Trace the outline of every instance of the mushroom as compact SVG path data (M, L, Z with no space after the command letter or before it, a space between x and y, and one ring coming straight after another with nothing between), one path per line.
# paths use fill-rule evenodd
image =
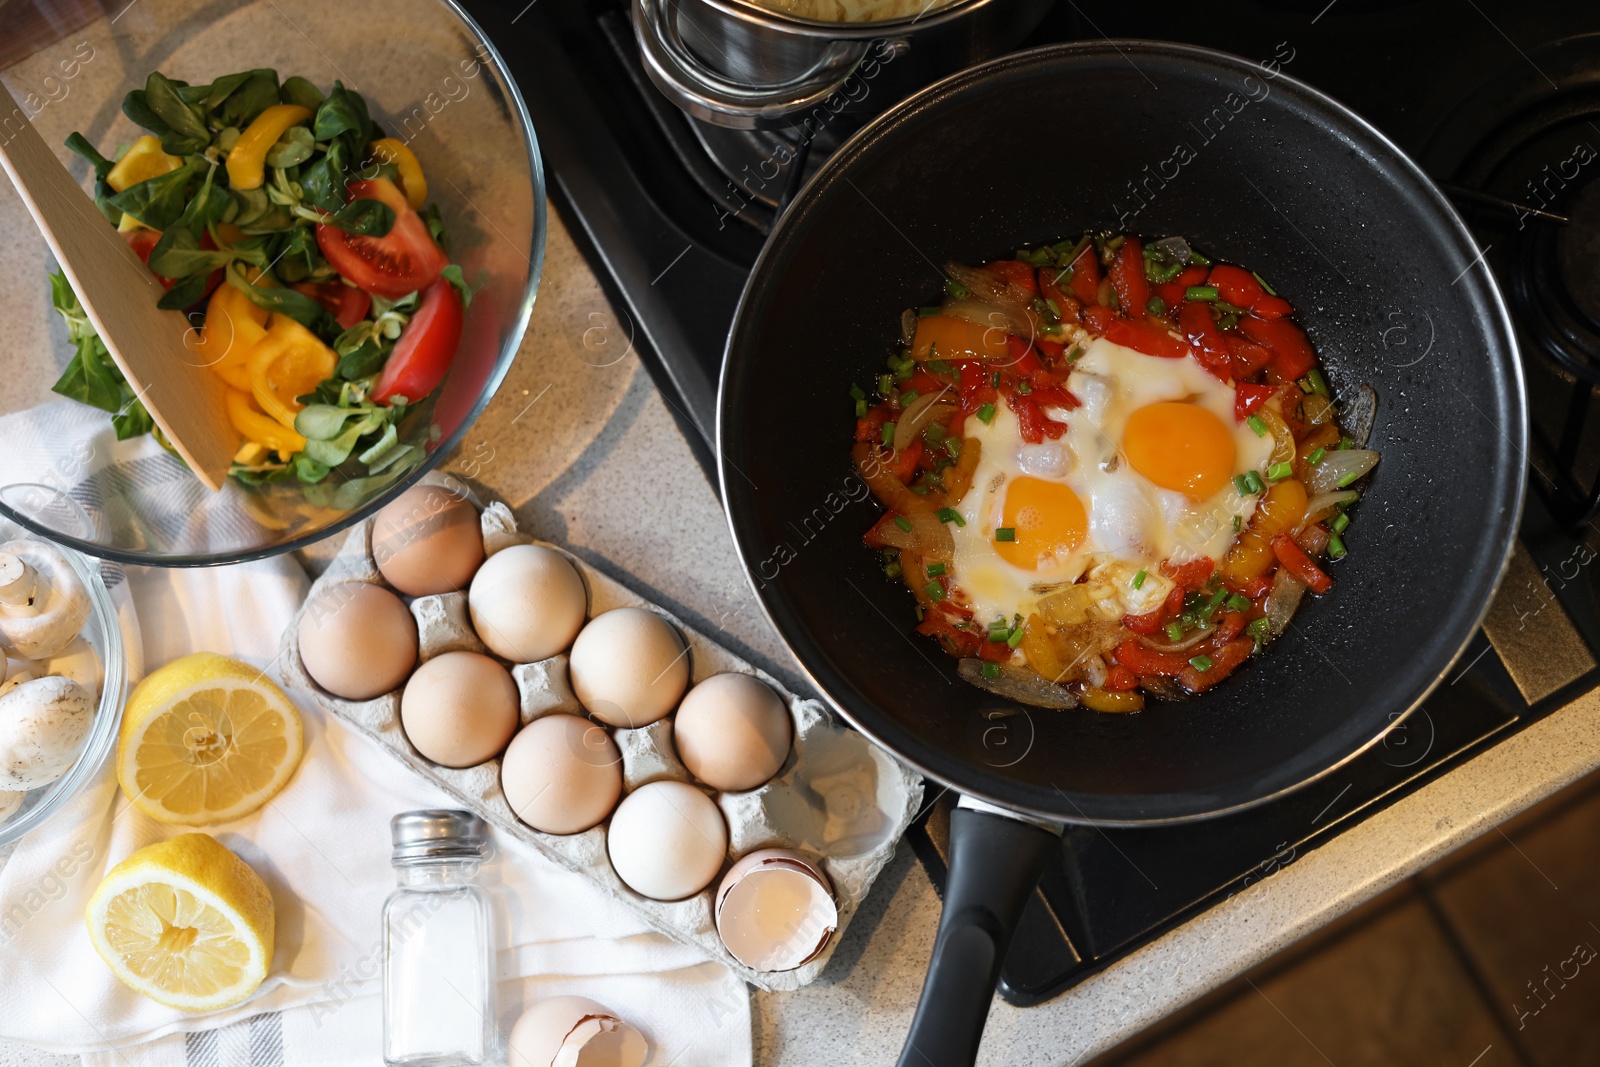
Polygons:
M18 811L27 795L24 791L0 791L0 825L5 822Z
M63 650L79 633L89 616L90 604L86 590L63 553L54 546L37 540L17 539L0 546L0 631L9 646L25 659L46 659Z
M62 776L72 765L89 730L96 704L86 689L73 679L53 676L28 680L0 697L0 791L27 790L50 784Z
M53 675L72 679L80 684L90 695L92 699L98 700L103 682L104 670L98 652L80 635L45 663L42 670L35 669L32 676ZM0 695L6 690L0 684Z
M0 684L0 698L26 682L41 676L40 671L36 669L37 665L29 663L18 669L12 669L4 682Z

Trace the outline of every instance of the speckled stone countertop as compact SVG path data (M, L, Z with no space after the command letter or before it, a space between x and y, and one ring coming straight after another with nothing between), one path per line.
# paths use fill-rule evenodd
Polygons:
M797 666L762 617L741 575L718 503L665 404L629 347L627 325L618 321L553 210L545 275L521 355L489 409L445 468L475 481L513 506L523 526L557 542L798 688L805 686ZM1040 1008L1020 1010L996 1001L979 1063L1012 1067L1053 1067L1082 1062L1600 765L1600 694L1589 694ZM769 1067L893 1063L915 1004L938 918L938 901L924 873L903 845L874 888L822 978L797 994L753 994L756 1062ZM74 1061L0 1041L0 1067L42 1067ZM0 182L0 224L12 234L32 231L13 190ZM37 269L37 252L18 240L0 253L0 270Z

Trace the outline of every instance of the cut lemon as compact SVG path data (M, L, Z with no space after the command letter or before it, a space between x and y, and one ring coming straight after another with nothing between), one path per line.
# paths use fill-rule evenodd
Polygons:
M187 833L137 851L109 872L92 896L85 915L92 944L116 976L129 987L165 1005L185 1011L210 1011L236 1003L255 992L267 975L274 951L275 911L269 889L245 862L207 834Z
M303 741L300 717L280 688L255 667L214 653L196 653L173 662L148 675L134 690L125 707L117 754L117 779L133 805L158 821L195 826L226 822L257 810L281 791L301 759Z

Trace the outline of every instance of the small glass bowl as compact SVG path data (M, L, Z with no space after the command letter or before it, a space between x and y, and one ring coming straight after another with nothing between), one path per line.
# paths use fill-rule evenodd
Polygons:
M101 564L65 547L62 551L89 595L90 614L80 634L102 660L104 676L94 721L75 762L62 777L48 785L29 791L20 808L0 824L0 849L36 829L84 790L97 774L117 740L127 680L125 650L117 610L102 579ZM0 543L31 536L26 531L0 519Z
M49 391L73 354L63 325L49 303L46 271L54 267L45 243L9 182L0 181L0 221L8 238L0 247L0 350L0 514L43 536L101 558L146 565L212 565L258 558L302 547L346 528L402 493L449 453L484 409L514 360L527 324L540 275L546 229L545 188L537 144L523 101L494 48L470 18L450 0L366 0L334 4L319 0L251 0L221 7L206 0L166 0L109 5L110 14L84 24L85 5L64 0L19 0L5 17L20 37L0 44L1 79L44 139L87 187L88 167L62 146L75 130L108 155L143 132L121 113L122 98L155 71L200 85L233 71L263 67L307 78L326 92L336 80L363 94L385 133L407 142L420 161L458 262L477 291L466 313L463 340L441 390L405 420L401 438L425 447L424 461L388 486L313 504L296 481L250 488L232 479L214 495L150 437L116 442L107 414Z

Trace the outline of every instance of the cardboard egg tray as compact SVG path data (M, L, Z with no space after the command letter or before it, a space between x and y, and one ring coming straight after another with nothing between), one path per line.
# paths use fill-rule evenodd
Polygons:
M793 990L819 976L860 904L921 804L921 778L856 733L838 726L821 703L791 694L774 679L564 550L587 586L590 618L617 607L640 607L659 613L677 628L689 645L691 686L712 675L737 671L757 676L783 697L794 721L794 743L787 761L771 781L749 792L717 793L695 782L716 799L729 827L729 855L720 873L705 890L684 900L663 903L634 893L615 874L607 857L607 823L573 836L552 835L532 829L516 817L501 791L499 758L469 769L445 768L418 754L400 726L400 690L366 701L347 701L324 691L311 680L299 655L296 637L301 616L322 592L343 581L384 584L371 554L371 518L354 529L281 638L285 682L313 693L322 707L378 741L392 754L505 833L526 842L562 866L583 873L668 936L699 949L765 990ZM713 898L722 876L734 861L757 848L787 847L816 855L833 884L839 912L837 932L814 960L789 972L760 972L741 964L725 949L714 923ZM643 728L610 730L622 755L624 793L664 778L693 782L672 746L673 715ZM466 591L416 598L409 603L419 630L419 662L452 650L486 651L469 624ZM554 711L584 714L568 683L565 654L510 668L519 692L521 725ZM518 533L510 509L497 502L479 510L487 556L511 544L536 541Z

